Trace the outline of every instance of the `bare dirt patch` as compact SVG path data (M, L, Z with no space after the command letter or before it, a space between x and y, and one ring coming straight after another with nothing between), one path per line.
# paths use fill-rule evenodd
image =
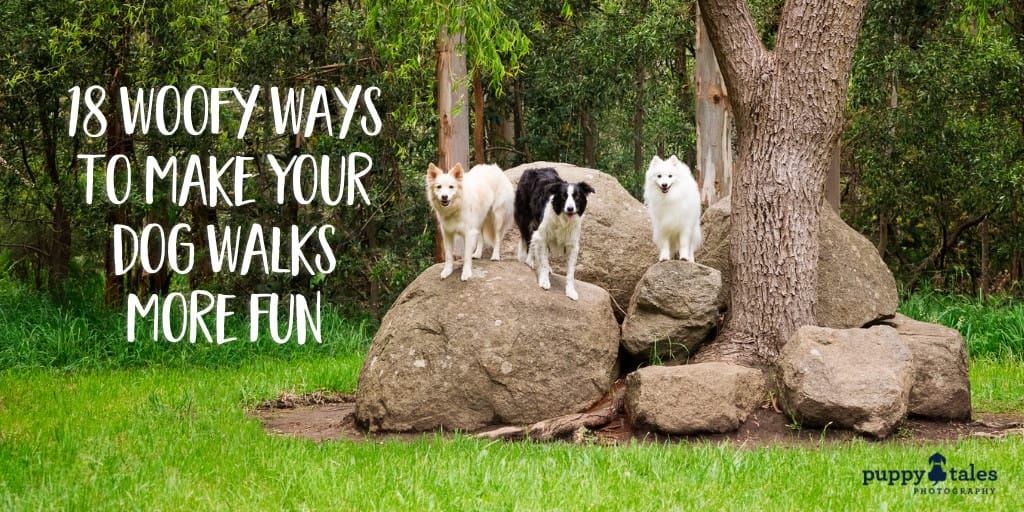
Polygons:
M770 404L766 404L752 414L738 431L726 434L691 436L670 436L631 428L627 418L619 413L601 427L576 429L557 438L571 442L616 445L635 440L641 442L725 442L736 445L754 447L772 445L797 446L813 446L823 443L844 442L863 437L851 431L831 428L820 429L797 426ZM353 395L316 392L304 395L285 393L275 399L266 401L249 413L258 419L269 433L309 439L318 442L334 439L361 441L394 439L413 440L425 434L395 433L370 433L360 428L354 420L355 400ZM880 443L906 442L917 443L950 442L973 437L1002 438L1008 435L1024 435L1024 416L1012 414L976 413L974 421L964 422L937 421L912 417L902 424L894 435ZM516 439L528 438L527 427L497 425L474 433L482 437Z

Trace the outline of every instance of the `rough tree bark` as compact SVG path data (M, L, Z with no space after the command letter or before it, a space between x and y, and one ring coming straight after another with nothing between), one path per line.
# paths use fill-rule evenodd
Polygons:
M828 172L825 184L824 196L827 203L838 213L841 207L841 142L837 141L831 152Z
M454 167L456 163L461 163L463 167L469 169L469 129L466 80L467 74L465 55L461 49L465 44L465 34L449 34L446 28L442 29L437 41L437 102L439 123L438 132L438 166L446 170ZM443 261L443 244L439 226L435 230L435 262Z
M775 50L763 47L745 2L737 0L698 0L707 33L715 51L729 94L739 141L732 190L731 258L733 267L732 314L721 336L697 356L698 360L724 359L755 366L773 365L783 345L800 325L815 324L816 278L818 251L818 214L831 151L839 136L852 61L866 1L822 2L811 0L788 0L782 10Z
M112 205L108 208L106 219L108 230L105 258L105 289L104 297L106 306L121 306L126 295L126 276L117 276L115 265L113 227L117 224L129 224L128 210L126 205ZM107 114L107 126L106 137L107 147L106 156L108 161L116 155L123 155L128 156L130 161L134 148L132 137L125 132L120 116L115 115L113 107ZM107 98L115 98L120 87L128 85L128 80L119 64L114 64L112 68L111 79L108 84ZM141 272L139 268L135 271Z
M63 179L58 160L57 135L60 131L59 112L59 102L41 91L37 95L38 114L41 137L43 141L43 147L45 170L53 186L52 205L50 209L52 219L48 253L45 263L48 269L47 284L49 294L62 299L64 282L69 275L72 252L72 236L71 215L65 205L64 197L70 180ZM77 158L71 165L77 165ZM40 240L45 239L45 232Z
M696 168L702 203L709 205L730 194L733 167L732 156L732 139L730 135L730 105L729 96L710 40L698 5L696 13L695 74L696 90L696 102L695 107L697 139L697 147Z
M485 164L487 161L485 153L485 132L484 97L482 79L480 71L475 70L473 80L474 104L474 121L473 132L474 160L475 164Z

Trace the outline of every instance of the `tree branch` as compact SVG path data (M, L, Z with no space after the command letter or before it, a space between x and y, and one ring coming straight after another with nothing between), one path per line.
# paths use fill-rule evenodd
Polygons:
M841 66L843 70L837 76L848 76L859 31L868 0L840 0L837 6L818 0L787 0L784 4L779 23L776 52L780 54L779 58L793 65L830 69Z
M769 52L762 44L745 1L731 0L698 0L699 9L713 47L727 87L731 95L738 96L744 105L744 95L750 94L750 82L759 76L755 71Z
M991 209L967 219L956 226L951 235L946 238L944 242L932 250L930 254L915 267L912 272L912 278L910 282L915 284L921 272L927 269L940 259L957 244L959 239L966 230L979 224L985 220L990 214L992 210Z
M30 251L35 253L45 258L49 258L49 252L37 247L25 244L15 243L0 243L0 247L9 248L18 248Z

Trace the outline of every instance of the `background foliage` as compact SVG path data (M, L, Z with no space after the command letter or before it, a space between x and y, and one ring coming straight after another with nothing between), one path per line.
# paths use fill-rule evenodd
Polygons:
M284 277L215 275L201 269L189 276L127 275L122 293L197 289L240 293L320 289L344 314L378 318L407 283L432 261L433 226L422 192L422 171L437 156L433 32L456 7L468 17L470 65L484 72L487 160L506 166L537 160L563 161L594 167L614 175L637 196L644 165L655 152L694 161L693 80L694 3L682 0L525 1L476 0L459 3L314 0L172 0L161 2L91 0L7 1L0 5L0 115L0 274L58 297L83 289L95 290L86 300L102 302L104 294L92 283L103 273L109 225L116 220L139 226L146 222L244 225L335 224L340 265L333 274ZM911 289L922 282L939 291L1020 293L1024 178L1024 2L1013 0L966 4L961 1L887 0L870 2L855 63L843 142L843 217L878 244L891 268ZM351 135L342 141L319 132L308 138L274 135L268 114L260 113L249 138L126 136L115 131L100 139L67 136L68 88L93 84L108 88L195 84L226 87L378 86L385 129L378 137ZM327 154L336 157L359 150L376 158L368 185L372 206L329 208L323 205L272 204L272 180L264 168L255 182L257 203L243 208L210 209L194 203L180 207L163 198L148 206L136 197L124 208L83 204L84 176L74 154L122 152L139 161L146 155ZM766 44L772 45L780 1L750 2ZM500 35L489 51L474 43L490 31Z

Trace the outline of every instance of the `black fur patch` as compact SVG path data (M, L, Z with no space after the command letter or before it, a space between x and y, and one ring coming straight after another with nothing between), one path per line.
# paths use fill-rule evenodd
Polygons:
M549 199L551 199L553 210L558 215L563 215L565 206L569 196L569 187L573 186L573 201L576 206L574 215L584 215L587 204L587 195L595 191L589 184L582 182L573 184L563 181L553 168L539 168L525 170L518 183L514 206L515 210L514 217L523 240L528 244L542 219Z

